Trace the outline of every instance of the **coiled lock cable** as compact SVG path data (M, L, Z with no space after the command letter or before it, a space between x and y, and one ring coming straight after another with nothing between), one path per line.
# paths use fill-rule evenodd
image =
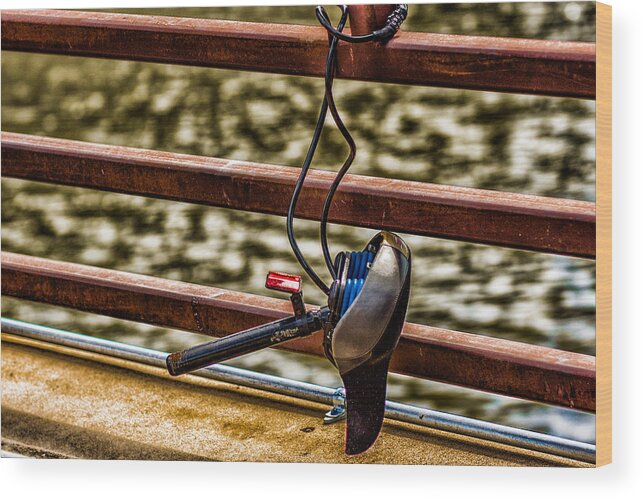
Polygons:
M356 154L356 145L353 139L340 116L333 97L332 89L336 68L336 51L339 40L351 43L364 43L374 41L385 45L397 32L408 15L408 6L404 4L397 5L388 17L384 27L366 35L347 35L342 32L348 18L348 9L346 5L338 6L341 10L341 17L336 28L332 24L330 18L322 6L316 6L316 16L322 26L327 30L329 38L329 48L325 71L325 92L315 129L290 202L287 218L287 231L289 242L295 256L303 269L324 294L329 295L330 289L309 264L302 253L296 241L294 233L294 216L298 199L319 142L328 110L349 148L349 154L337 174L331 185L323 206L320 227L320 236L323 255L327 268L333 279L337 278L327 240L327 225L329 213L333 198L340 183L352 164Z

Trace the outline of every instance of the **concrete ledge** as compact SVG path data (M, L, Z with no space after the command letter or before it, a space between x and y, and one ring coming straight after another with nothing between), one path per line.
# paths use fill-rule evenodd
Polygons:
M3 448L38 457L73 457L91 459L194 460L282 462L414 464L515 466L590 466L579 462L387 420L382 434L373 448L361 456L349 458L343 454L344 424L322 425L321 416L327 408L318 404L191 376L175 380L159 369L131 362L31 340L3 336L2 358L2 428Z

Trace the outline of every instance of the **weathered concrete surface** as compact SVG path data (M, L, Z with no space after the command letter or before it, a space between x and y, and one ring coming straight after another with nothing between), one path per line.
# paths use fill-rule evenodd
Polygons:
M92 459L114 459L250 461L343 463L564 466L586 466L574 461L387 420L382 434L373 448L361 456L349 458L343 454L344 424L324 426L320 418L327 408L318 404L191 376L179 380L171 378L160 369L49 344L3 335L2 352L2 448L38 457L76 457Z

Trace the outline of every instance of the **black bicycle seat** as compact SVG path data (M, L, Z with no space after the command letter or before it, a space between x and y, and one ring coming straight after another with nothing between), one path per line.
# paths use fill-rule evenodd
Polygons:
M324 339L324 346L327 357L338 369L344 384L346 395L347 426L346 453L352 455L364 452L375 442L383 423L388 368L391 357L400 337L406 314L410 288L411 254L407 245L397 236L389 232L380 232L369 242L364 251L339 253L335 261L338 279L332 287L329 302L332 323L336 321L334 328L327 330Z

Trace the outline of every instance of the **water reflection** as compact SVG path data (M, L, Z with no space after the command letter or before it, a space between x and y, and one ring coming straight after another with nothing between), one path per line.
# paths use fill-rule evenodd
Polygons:
M323 82L316 79L129 62L3 52L2 118L4 130L129 146L299 166L305 154L323 90ZM595 103L581 100L338 81L335 97L359 146L354 173L588 200L594 200L595 140ZM299 272L286 240L283 218L64 187L2 179L2 242L5 250L264 294L263 278L269 269ZM535 343L587 354L594 354L595 266L591 261L408 236L415 257L410 321ZM407 29L445 32L593 41L594 5L586 2L535 4L474 4L413 6ZM592 441L594 437L594 417L395 375L389 388L391 398ZM4 298L4 315L169 350L200 341L197 336ZM317 383L336 384L340 381L324 360L271 351L240 358L235 364ZM163 14L302 23L315 23L311 8L254 8L162 10ZM324 132L314 168L337 169L346 152L340 136L329 123ZM360 248L374 231L331 225L330 240L333 251ZM312 222L296 222L302 248L320 270L324 268L317 240L318 226ZM306 285L307 300L320 303L323 297L312 285Z

